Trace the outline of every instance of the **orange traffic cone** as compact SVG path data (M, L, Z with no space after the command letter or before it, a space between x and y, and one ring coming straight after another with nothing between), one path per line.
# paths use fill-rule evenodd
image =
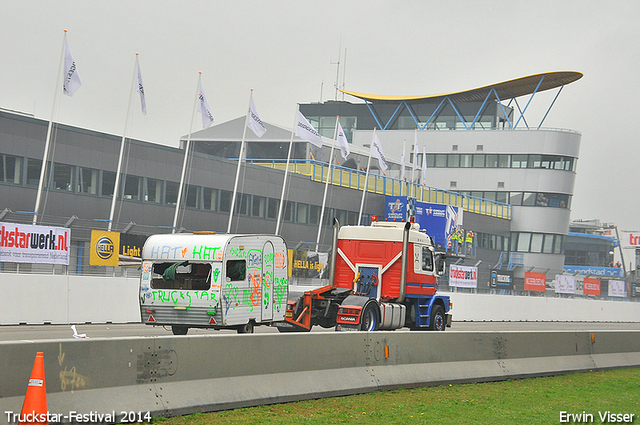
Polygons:
M43 352L38 352L35 358L34 364L28 386L20 417L20 425L27 424L48 424L48 414L46 398L46 388Z

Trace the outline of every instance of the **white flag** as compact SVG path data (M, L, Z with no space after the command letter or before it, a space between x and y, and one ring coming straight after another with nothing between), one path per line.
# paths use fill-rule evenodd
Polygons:
M140 94L142 112L145 116L147 112L146 105L146 101L144 88L142 79L141 74L141 72L138 60L136 60L137 70L137 87L136 91Z
M421 182L424 186L426 183L426 177L427 163L426 152L426 148L423 144L423 160L422 165Z
M378 160L379 166L382 170L383 172L387 170L388 168L388 164L382 150L382 147L377 135L375 135L374 139L373 148L373 152L375 156Z
M251 96L250 106L248 114L247 126L255 133L257 137L262 137L267 130L265 126L258 115L256 107L252 97Z
M342 156L344 160L346 160L350 152L350 151L346 137L340 123L338 120L338 124L337 145L341 151L341 156Z
M198 112L201 112L202 118L203 128L207 128L211 126L214 122L214 118L212 114L206 97L202 87L201 82L200 84L198 96Z
M82 84L79 75L77 71L76 64L73 58L67 41L65 39L65 47L64 70L65 73L63 87L63 92L65 95L72 96L75 92Z
M296 136L308 141L317 147L321 148L323 144L322 137L312 125L308 121L300 111L298 111L298 118L296 130Z

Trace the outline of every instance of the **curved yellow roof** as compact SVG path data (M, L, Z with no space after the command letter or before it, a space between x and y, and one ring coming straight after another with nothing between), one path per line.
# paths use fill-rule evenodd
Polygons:
M373 103L397 103L403 101L410 103L437 103L441 102L443 98L448 97L454 102L483 102L492 89L496 91L501 100L514 98L534 93L538 87L537 92L543 91L563 86L582 78L583 74L579 72L571 71L558 71L531 75L474 89L458 92L444 94L421 96L400 96L367 94L344 90L340 90L341 92ZM492 97L496 97L494 93Z

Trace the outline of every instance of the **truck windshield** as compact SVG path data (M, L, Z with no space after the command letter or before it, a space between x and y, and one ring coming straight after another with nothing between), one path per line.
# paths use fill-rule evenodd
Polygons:
M194 290L209 290L211 282L211 265L206 263L197 263L186 261L181 262L170 262L154 263L152 269L151 287L155 289L171 289Z

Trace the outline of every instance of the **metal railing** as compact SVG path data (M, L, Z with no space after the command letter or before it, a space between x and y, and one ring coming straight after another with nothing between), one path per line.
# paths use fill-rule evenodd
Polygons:
M462 208L466 211L488 216L510 220L512 216L512 207L508 204L475 197L451 191L418 184L383 175L370 173L367 185L367 192L390 196L411 196L422 202L445 204ZM366 172L331 164L331 176L328 170L330 164L313 160L292 160L289 165L289 172L308 176L313 180L319 182L325 182L328 176L330 184L364 191ZM246 159L247 163L285 171L287 161L281 160Z

